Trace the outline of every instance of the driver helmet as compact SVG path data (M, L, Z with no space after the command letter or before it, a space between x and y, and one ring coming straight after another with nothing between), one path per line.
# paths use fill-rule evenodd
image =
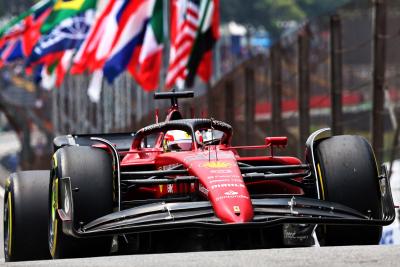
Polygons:
M192 139L190 135L185 131L181 130L171 130L165 133L163 145L165 151L190 151L192 148Z

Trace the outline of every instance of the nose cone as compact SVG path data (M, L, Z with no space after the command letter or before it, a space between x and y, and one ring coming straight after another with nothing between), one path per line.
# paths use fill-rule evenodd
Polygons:
M210 199L213 204L214 209L215 213L223 222L228 223L242 223L251 221L253 218L253 210L250 198L245 196L242 192L235 196L239 197L241 198L224 198L225 195L217 194L216 197L211 196ZM230 189L228 192L230 194L236 191L231 190Z
M215 214L225 223L242 223L251 221L253 218L253 209L250 197L237 164L236 160L232 152L228 151L226 152L218 152L218 160L192 160L188 166L189 172L199 178L201 183L208 191L208 197L213 206Z

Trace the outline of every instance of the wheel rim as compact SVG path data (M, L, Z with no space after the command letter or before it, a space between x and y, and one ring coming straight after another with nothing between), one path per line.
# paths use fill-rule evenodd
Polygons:
M51 212L50 216L49 233L49 245L51 256L54 257L55 255L57 238L58 220L57 216L58 204L58 178L54 178L52 183L51 198Z
M7 259L11 257L12 247L12 199L11 192L8 192L8 193L5 198L4 213L4 229L4 254Z

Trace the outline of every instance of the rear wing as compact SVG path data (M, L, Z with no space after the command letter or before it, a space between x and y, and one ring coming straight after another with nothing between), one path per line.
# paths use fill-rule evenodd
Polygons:
M90 139L93 137L96 137L108 140L108 141L114 145L118 151L127 151L131 148L133 138L136 133L110 133L108 134L86 134L74 135L76 134L58 136L54 138L53 142L54 150L55 151L64 146L70 146L74 145L85 146L90 146L96 143L96 141Z
M185 91L177 92L174 90L170 92L159 92L154 94L154 99L170 99L171 101L171 106L177 106L178 104L178 99L181 98L193 98L194 96L194 92L192 91Z

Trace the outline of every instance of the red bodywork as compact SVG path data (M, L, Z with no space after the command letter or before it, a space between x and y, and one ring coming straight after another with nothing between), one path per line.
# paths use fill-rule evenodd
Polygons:
M245 183L238 165L239 162L265 166L274 165L294 165L302 163L299 159L292 157L278 157L272 155L273 146L285 146L287 141L286 137L266 138L264 146L249 146L233 147L229 144L211 145L200 148L194 143L191 151L173 152L164 152L162 145L163 139L161 132L152 148L142 148L137 144L132 144L130 151L123 154L120 166L121 171L154 170L167 170L175 166L180 165L188 171L189 175L198 177L200 183L149 186L139 188L129 196L133 199L161 198L171 196L187 195L191 193L197 193L212 204L215 214L223 223L240 223L253 221L253 209L250 194L282 194L303 195L302 189L279 181L255 181ZM266 156L250 157L241 157L237 151L242 149L264 149ZM177 111L177 107L173 108L168 111L167 121L171 119Z

